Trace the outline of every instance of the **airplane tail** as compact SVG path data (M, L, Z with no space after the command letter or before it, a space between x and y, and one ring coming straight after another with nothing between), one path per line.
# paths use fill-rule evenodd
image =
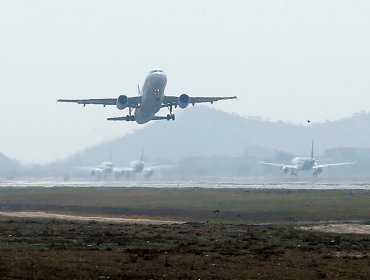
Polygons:
M141 153L141 157L140 161L143 162L143 147Z
M313 160L314 156L314 141L312 141L311 152L311 157Z

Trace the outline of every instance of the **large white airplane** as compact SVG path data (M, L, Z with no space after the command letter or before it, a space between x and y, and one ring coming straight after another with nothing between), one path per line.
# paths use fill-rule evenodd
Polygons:
M142 91L138 85L138 96L133 97L129 97L125 95L121 95L117 98L89 99L59 99L58 102L70 102L84 105L91 104L98 104L105 106L110 105L114 105L120 110L127 108L129 109L129 114L125 116L108 118L107 120L116 121L135 121L139 124L143 124L153 120L174 120L176 115L172 114L173 107L186 108L189 104L204 103L212 103L219 100L236 99L236 96L224 97L191 97L186 94L182 94L179 96L168 96L164 95L165 88L167 83L167 77L163 70L159 69L154 70L150 71L145 80ZM155 115L162 107L167 107L170 113L165 116L157 116ZM132 109L135 109L134 114L132 114Z
M357 162L344 162L336 163L318 164L318 159L317 161L314 157L314 142L312 141L311 153L311 157L296 157L292 159L291 164L283 164L275 163L261 162L261 164L278 167L282 168L283 173L287 173L290 171L292 176L297 176L297 172L299 171L303 171L312 170L313 172L313 176L317 176L322 172L323 168L338 166L349 165L355 164Z

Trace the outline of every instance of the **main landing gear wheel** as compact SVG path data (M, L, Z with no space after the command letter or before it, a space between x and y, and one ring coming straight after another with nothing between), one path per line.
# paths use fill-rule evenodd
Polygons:
M135 121L135 116L131 115L127 115L126 117L126 121Z
M170 120L175 120L175 115L173 114L168 114L167 117L168 122Z

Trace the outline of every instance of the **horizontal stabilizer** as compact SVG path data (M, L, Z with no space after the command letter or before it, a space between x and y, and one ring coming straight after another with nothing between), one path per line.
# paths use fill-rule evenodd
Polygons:
M135 121L135 117L133 116L132 116L126 115L128 116L118 117L107 118L107 120L112 121Z
M114 121L126 121L126 117L114 117L110 118L107 118L107 120Z
M169 115L165 116L155 116L150 120L175 120L175 116L173 115Z
M167 120L167 117L165 116L155 116L151 119L154 120Z

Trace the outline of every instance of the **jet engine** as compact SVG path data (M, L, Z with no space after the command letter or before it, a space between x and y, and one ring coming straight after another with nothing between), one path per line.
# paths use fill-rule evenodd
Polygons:
M178 106L183 109L187 107L189 105L190 97L186 94L181 94L178 99Z
M122 110L126 108L128 104L128 97L125 95L120 95L117 99L116 103L116 107L120 110Z
M283 167L282 170L285 174L288 173L289 169L288 167Z

